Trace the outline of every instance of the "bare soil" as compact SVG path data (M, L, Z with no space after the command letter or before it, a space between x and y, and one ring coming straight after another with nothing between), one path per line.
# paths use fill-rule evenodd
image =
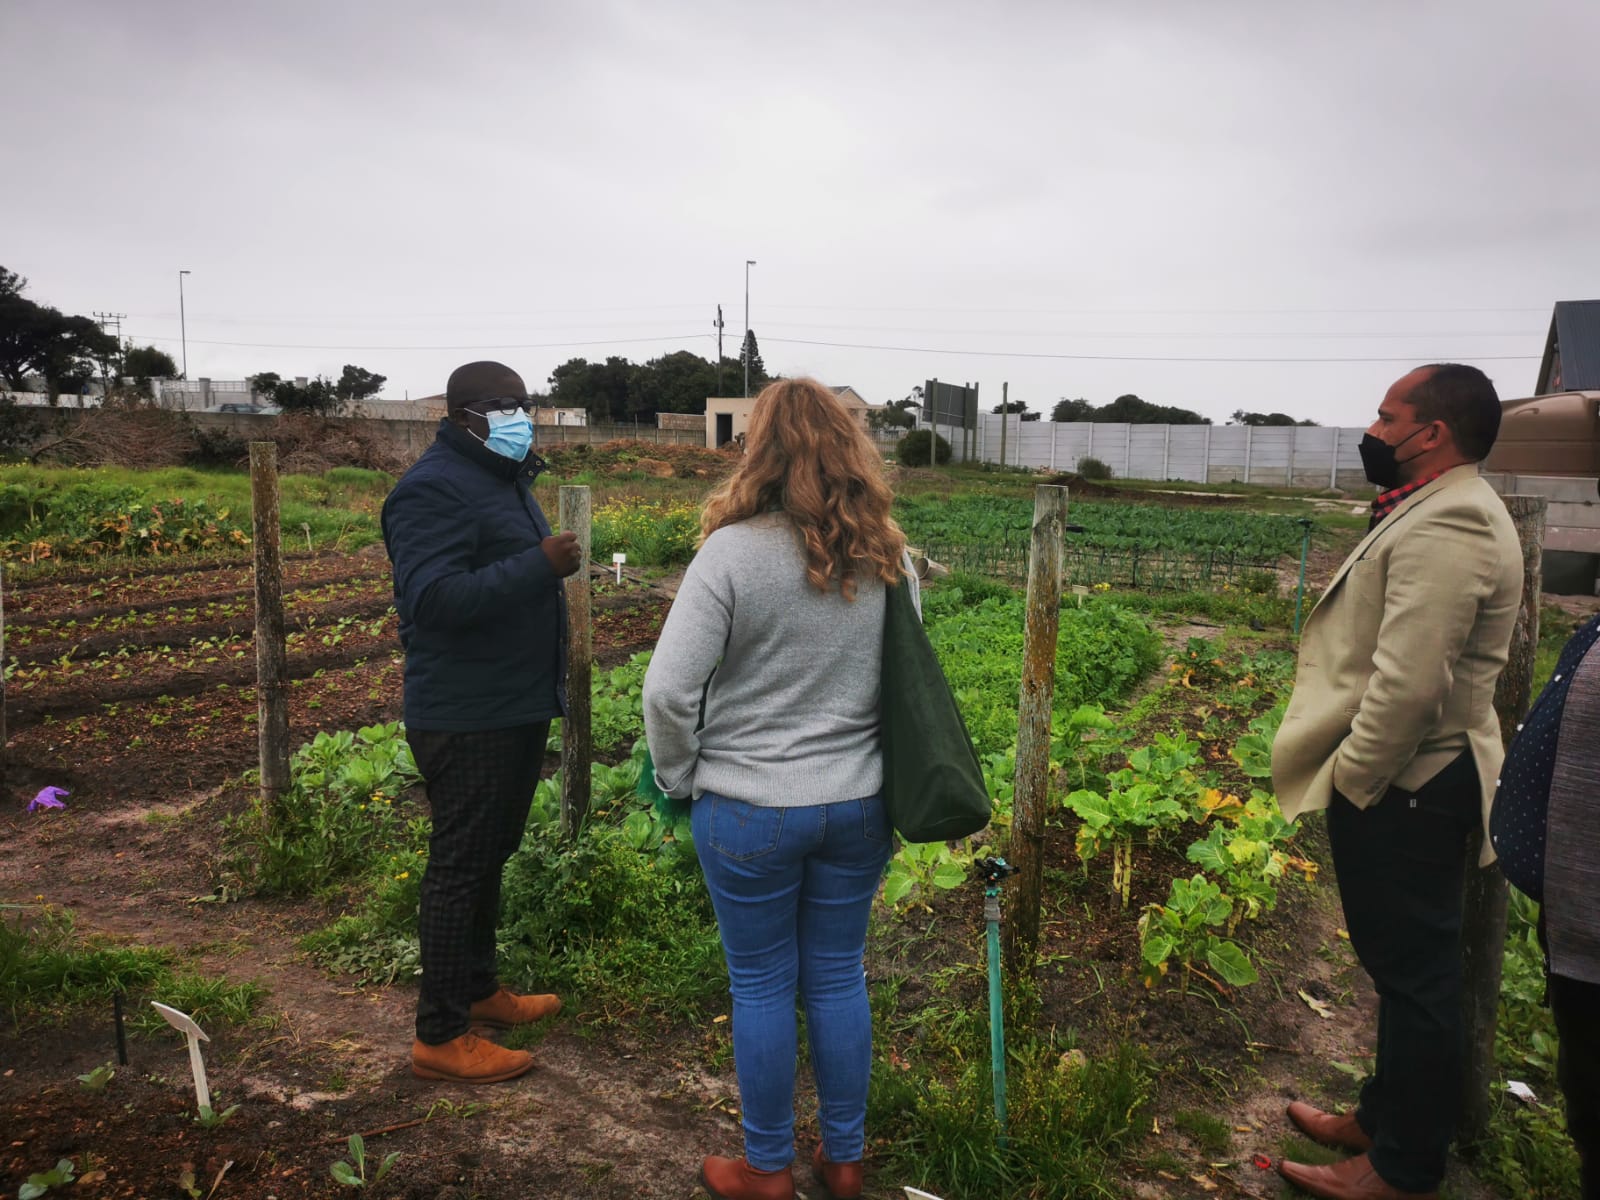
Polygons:
M0 904L70 908L81 930L171 950L203 971L267 986L266 1024L214 1031L205 1055L218 1105L242 1105L229 1121L209 1131L195 1124L185 1049L175 1032L131 1038L128 1061L104 1092L83 1091L74 1078L116 1058L111 1011L84 1012L59 1025L14 1012L0 1017L0 1195L65 1156L90 1175L71 1195L180 1198L179 1174L192 1169L201 1193L241 1200L341 1195L328 1170L351 1132L364 1132L372 1159L397 1149L403 1157L377 1194L435 1200L481 1197L691 1197L704 1153L739 1153L738 1102L724 1025L594 1029L570 1012L555 1020L534 1048L539 1068L519 1082L477 1089L422 1083L409 1074L412 988L355 987L310 965L297 940L338 913L324 903L210 902L220 819L245 802L238 776L256 762L254 675L247 615L215 612L250 588L246 563L170 575L153 570L63 574L13 590L5 608L20 667L49 668L8 688L11 741L0 807ZM1106 900L1102 873L1081 872L1067 827L1048 835L1042 1021L1075 1032L1090 1055L1128 1037L1145 1046L1160 1075L1147 1133L1128 1168L1127 1189L1138 1196L1279 1195L1277 1177L1251 1160L1279 1155L1288 1098L1347 1103L1355 1085L1334 1063L1359 1063L1375 1038L1371 994L1340 936L1330 888L1295 888L1251 936L1264 982L1235 994L1143 989L1133 916L1182 865L1176 850L1141 848L1129 914ZM400 717L400 660L381 562L359 555L296 560L284 588L292 626L302 635L291 649L291 740ZM880 920L869 954L869 975L912 970L908 997L924 971L982 959L981 888L975 883L941 896L916 920ZM597 661L608 666L654 644L674 585L626 576L624 585L598 586L594 606ZM1206 1151L1179 1128L1186 1109L1222 1117L1234 1131L1227 1152ZM24 805L45 784L70 789L66 810L27 815ZM132 614L153 616L118 633L86 626ZM872 1174L868 1196L900 1195L896 1181ZM965 973L969 1003L983 1007L981 970Z

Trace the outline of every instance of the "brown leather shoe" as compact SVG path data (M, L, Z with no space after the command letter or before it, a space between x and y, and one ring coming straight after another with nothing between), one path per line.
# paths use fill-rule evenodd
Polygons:
M1391 1186L1376 1173L1366 1153L1339 1163L1323 1166L1309 1166L1281 1159L1276 1168L1282 1177L1302 1190L1325 1200L1439 1200L1437 1191L1422 1193L1402 1191Z
M1340 1115L1328 1114L1300 1100L1288 1104L1287 1115L1291 1122L1312 1140L1323 1145L1360 1154L1371 1150L1374 1142L1362 1129L1353 1112Z
M524 1051L508 1049L468 1033L438 1045L430 1045L417 1040L412 1047L412 1071L416 1078L475 1084L499 1082L523 1075L534 1066L532 1055Z
M767 1172L751 1167L744 1158L735 1159L719 1156L710 1156L704 1160L701 1173L701 1181L708 1193L717 1200L793 1200L795 1194L792 1167L786 1166L777 1171Z
M505 1029L514 1026L534 1023L558 1012L561 1007L561 1000L553 994L519 995L503 987L492 995L471 1005L469 1018L473 1023L497 1029Z
M861 1162L845 1163L833 1163L826 1158L822 1144L819 1142L814 1152L812 1164L813 1176L831 1200L858 1200L863 1191L863 1170Z

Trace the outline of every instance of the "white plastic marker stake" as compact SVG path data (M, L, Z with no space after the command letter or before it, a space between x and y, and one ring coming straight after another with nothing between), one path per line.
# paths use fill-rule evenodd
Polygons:
M622 565L626 562L626 554L621 552L615 552L612 556L612 560L615 568L616 576L616 583L621 584Z
M904 1186L904 1191L909 1200L940 1200L940 1198L911 1186Z
M152 1006L167 1022L186 1036L192 1073L197 1095L197 1107L202 1110L210 1108L211 1100L199 1044L202 1040L209 1041L208 1035L186 1014L169 1006L152 1001Z

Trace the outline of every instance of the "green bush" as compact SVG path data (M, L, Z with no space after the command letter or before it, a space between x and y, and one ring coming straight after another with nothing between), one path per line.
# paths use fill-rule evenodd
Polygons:
M420 778L398 722L335 733L321 732L292 756L290 786L271 810L258 798L230 827L236 853L229 865L247 884L269 894L300 895L321 891L370 869L376 857L401 844L404 823L393 802Z
M946 439L930 430L913 430L900 439L896 448L896 455L900 464L908 466L930 466L930 445L937 457L937 463L943 465L951 459L951 448Z
M1079 460L1077 466L1077 474L1083 479L1093 481L1105 481L1113 478L1113 472L1109 465L1097 457L1087 456Z

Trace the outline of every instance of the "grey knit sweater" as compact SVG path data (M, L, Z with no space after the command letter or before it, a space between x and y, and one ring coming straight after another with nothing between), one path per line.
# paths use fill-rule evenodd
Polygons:
M855 600L846 601L835 588L824 595L808 584L800 538L785 515L772 512L720 529L710 536L690 564L659 639L643 685L644 722L659 785L671 796L698 796L708 791L764 806L783 807L829 803L872 795L882 786L882 766L878 723L884 589L876 579L859 580Z

